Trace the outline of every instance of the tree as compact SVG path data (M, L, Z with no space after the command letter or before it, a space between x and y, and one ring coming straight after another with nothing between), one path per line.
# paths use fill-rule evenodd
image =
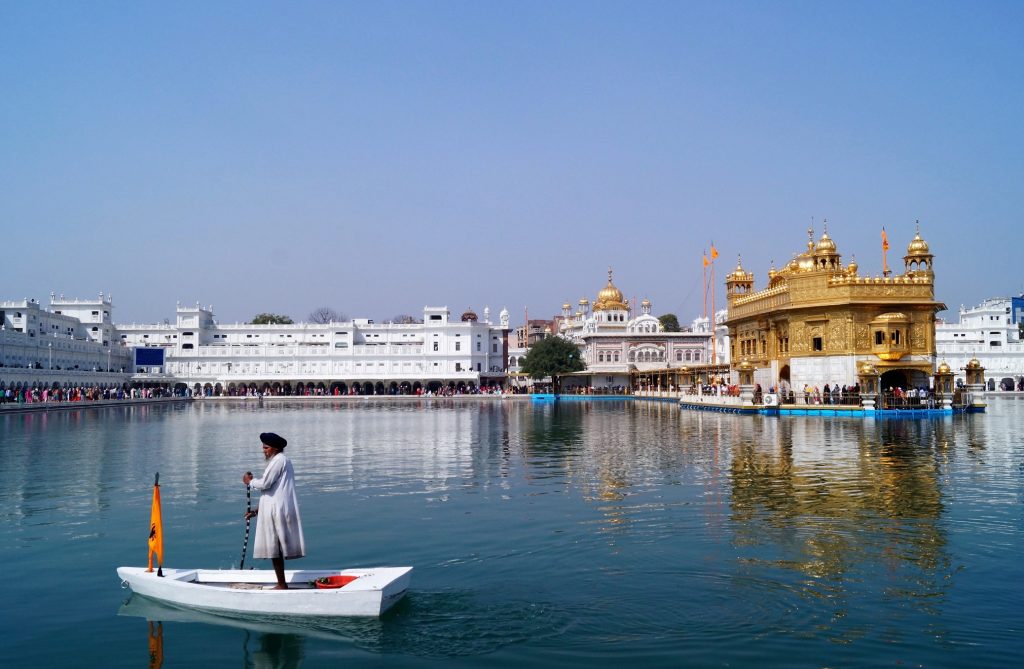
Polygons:
M259 313L249 322L252 324L293 324L292 319L286 315L282 315L270 313Z
M422 319L406 314L400 314L392 317L392 322L396 324L422 324Z
M666 332L680 332L680 327L677 316L671 313L662 315L658 319Z
M560 391L559 376L580 371L586 369L579 347L574 343L560 336L554 336L540 340L529 349L520 366L521 370L535 380L550 376L552 380L553 389L556 394Z
M337 322L343 322L348 320L347 316L332 309L327 307L319 307L309 314L308 319L311 323L323 324Z

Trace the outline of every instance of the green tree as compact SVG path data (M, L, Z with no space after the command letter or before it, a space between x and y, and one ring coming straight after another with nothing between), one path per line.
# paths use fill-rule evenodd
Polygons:
M249 322L252 324L293 324L293 320L286 315L282 315L270 313L259 313Z
M550 376L552 380L553 389L556 394L560 391L559 376L580 371L586 369L579 347L571 341L558 336L553 336L541 340L531 346L521 364L521 370L535 380Z
M680 332L680 325L677 316L671 313L667 313L658 318L666 332Z

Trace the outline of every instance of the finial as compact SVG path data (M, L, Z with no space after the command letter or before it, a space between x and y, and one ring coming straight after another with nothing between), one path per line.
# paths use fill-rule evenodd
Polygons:
M916 219L915 222L916 229L916 233L919 235L920 231L919 219Z
M612 273L613 275L612 267L609 266L608 271L608 279L609 283L612 283Z
M823 233L826 237L828 235L827 226L827 218L826 218L824 219L823 220Z

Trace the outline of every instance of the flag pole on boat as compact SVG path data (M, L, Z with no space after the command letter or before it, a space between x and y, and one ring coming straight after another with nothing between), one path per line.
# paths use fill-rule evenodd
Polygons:
M148 544L149 551L147 572L153 572L153 556L156 554L158 565L157 575L162 577L163 548L162 531L162 518L159 485L159 474L157 471L155 478L151 510L151 517L150 530Z

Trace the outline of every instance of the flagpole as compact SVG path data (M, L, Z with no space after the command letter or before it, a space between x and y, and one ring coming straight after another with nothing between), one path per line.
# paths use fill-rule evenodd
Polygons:
M715 299L715 257L718 253L712 253L711 268L711 298L712 310L710 320L712 339L712 364L717 365L717 341L716 332Z
M887 253L889 246L887 234L883 225L882 230L882 244L883 266L883 276L888 277L891 273L887 265Z
M707 319L707 298L708 294L707 273L707 268L709 264L707 251L705 249L702 259L702 289L703 311L703 317Z

